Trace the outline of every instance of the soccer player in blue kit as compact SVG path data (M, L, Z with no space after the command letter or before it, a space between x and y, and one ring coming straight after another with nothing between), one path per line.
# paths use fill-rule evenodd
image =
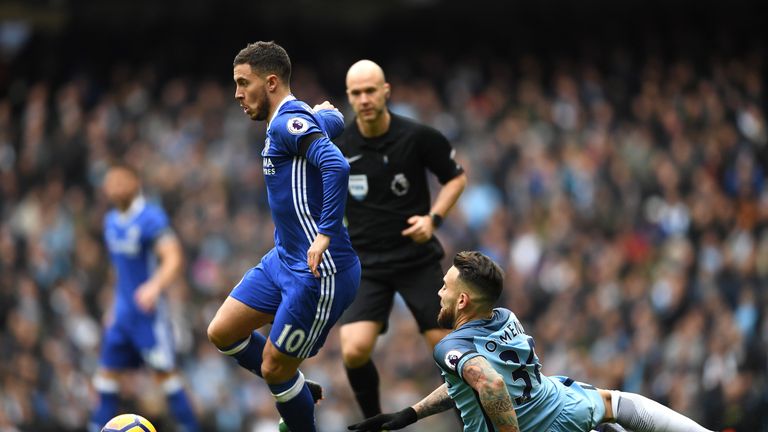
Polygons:
M442 371L445 383L415 405L395 413L378 415L348 428L357 431L378 431L382 429L400 429L420 419L456 406L461 411L465 432L589 432L604 422L610 431L615 423L633 432L705 432L709 431L690 419L656 402L637 394L599 389L566 377L550 377L541 373L541 365L535 353L533 338L527 334L514 313L504 308L493 308L503 289L503 271L490 258L478 252L460 252L454 257L453 264L444 277L444 284L439 293L442 306L437 320L441 326L454 330L434 348L434 359Z
M175 356L170 321L163 291L179 277L183 264L183 255L181 246L169 224L168 217L161 207L147 201L141 192L140 181L135 171L127 166L117 165L110 168L104 179L103 191L114 208L104 216L104 236L117 279L111 321L106 328L101 348L101 364L94 378L94 386L99 395L98 405L92 414L88 430L97 432L119 411L119 373L127 369L137 368L143 363L151 369L166 394L168 407L182 430L192 432L200 430L181 378L175 371Z
M330 329L355 297L360 279L360 263L352 247L343 219L348 184L349 164L331 140L343 130L343 116L327 102L313 109L293 96L290 89L291 62L285 50L273 42L260 42L250 44L238 53L234 61L235 97L249 117L256 121L268 121L266 139L262 153L264 176L275 229L275 247L265 254L257 266L247 271L217 312L208 329L208 338L222 353L234 357L240 365L264 378L276 400L277 408L291 432L315 431L313 392L298 367L304 359L315 355L324 342ZM270 323L271 327L268 339L255 330Z

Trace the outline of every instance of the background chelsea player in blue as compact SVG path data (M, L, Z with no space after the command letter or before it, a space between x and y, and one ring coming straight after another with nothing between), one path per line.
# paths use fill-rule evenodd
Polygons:
M255 42L242 49L234 60L235 97L249 117L256 121L268 120L266 140L262 151L264 175L275 231L275 247L268 252L257 266L246 272L219 309L208 328L208 338L223 353L234 357L240 365L263 377L277 401L277 409L292 432L315 431L313 395L298 367L303 360L314 355L323 344L330 329L355 296L360 281L360 263L351 245L343 220L349 173L349 165L338 148L330 140L343 130L343 117L328 102L318 106L316 111L292 96L290 88L291 63L285 49L272 42ZM268 339L255 330L271 322L272 326Z
M99 404L91 416L90 431L98 431L119 411L118 372L145 364L152 370L167 396L168 407L182 430L189 432L198 431L198 426L181 378L175 371L175 355L169 318L163 291L179 277L183 264L183 256L180 244L169 224L168 218L162 208L146 201L141 192L139 176L128 166L113 166L104 178L103 191L114 208L104 217L104 233L106 243L116 276L116 287L110 324L106 328L101 350L101 365L94 378L94 386L99 395Z
M440 291L441 305L438 322L443 326L454 330L435 347L434 359L442 371L445 383L417 404L394 414L380 414L348 429L362 431L378 431L382 429L399 429L420 419L455 406L460 409L466 432L516 431L588 432L602 423L616 423L634 432L708 432L689 418L638 394L600 389L565 377L548 377L541 372L541 365L535 353L533 338L526 334L515 314L504 308L493 308L503 289L503 273L499 266L480 252L460 252L454 257L453 265L446 274Z

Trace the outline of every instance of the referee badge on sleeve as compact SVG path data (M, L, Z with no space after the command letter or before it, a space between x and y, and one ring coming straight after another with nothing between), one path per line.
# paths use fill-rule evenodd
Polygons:
M358 201L362 201L367 195L369 189L368 184L367 175L362 174L349 175L349 192L352 197Z

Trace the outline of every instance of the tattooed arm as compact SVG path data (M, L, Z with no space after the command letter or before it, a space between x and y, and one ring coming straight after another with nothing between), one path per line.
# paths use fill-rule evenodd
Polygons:
M468 360L463 368L462 376L465 382L477 391L481 403L485 412L495 426L496 431L503 432L520 432L517 417L513 407L511 398L502 377L483 356L477 356Z
M413 406L413 408L416 412L419 420L420 419L445 411L454 407L454 403L448 394L447 389L447 384L443 384L432 392L432 393Z
M447 385L444 384L435 390L429 395L413 406L395 413L379 414L369 418L361 422L348 427L349 430L371 432L369 431L391 430L398 430L418 421L418 420L446 410L453 407L454 404L447 391Z

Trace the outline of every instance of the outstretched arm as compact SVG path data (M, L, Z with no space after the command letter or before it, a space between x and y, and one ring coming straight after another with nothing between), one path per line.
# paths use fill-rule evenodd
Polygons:
M447 384L443 384L426 397L419 402L412 406L417 415L418 419L422 419L429 416L445 411L454 407L455 405L453 401L450 397L447 390Z
M444 411L452 408L454 404L447 391L447 385L443 384L422 400L414 405L396 413L381 414L367 419L360 423L349 426L348 429L361 432L387 430L396 430L401 429L421 419Z
M520 432L516 414L509 394L503 378L483 356L476 356L466 361L461 373L465 382L477 391L481 403L485 412L499 432Z

